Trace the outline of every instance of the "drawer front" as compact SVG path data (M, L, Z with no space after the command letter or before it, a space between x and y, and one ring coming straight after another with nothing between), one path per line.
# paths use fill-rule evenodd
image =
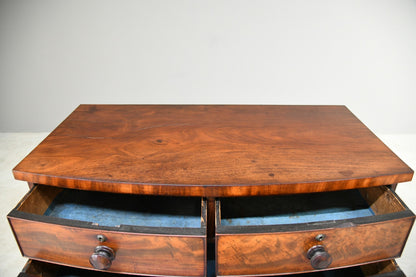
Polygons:
M206 268L206 235L204 227L200 229L189 230L185 228L156 228L132 226L125 226L110 228L105 228L98 226L83 227L85 222L52 219L41 215L31 215L21 211L17 208L10 213L8 218L22 253L24 256L34 259L83 268L95 269L90 263L90 259L94 253L100 267L111 259L111 265L104 271L149 275L178 276L205 276ZM104 246L105 252L95 251L97 246ZM114 253L114 259L108 256L108 249Z
M31 258L92 269L89 259L97 245L106 245L115 251L115 258L109 270L115 272L125 272L146 274L165 275L204 276L205 267L205 237L194 237L124 233L93 230L15 219L11 219L10 221L24 256ZM107 242L101 243L96 239L97 235L102 235L107 238Z
M217 201L216 221L217 225L216 244L217 272L218 276L234 275L277 274L298 273L319 270L325 270L367 263L395 258L400 256L414 221L414 215L401 202L390 205L395 211L391 213L353 219L327 221L299 224L293 224L266 226L221 226L221 208L220 201ZM386 199L392 200L390 192L386 192L390 195Z
M291 272L304 272L314 270L307 256L308 250L315 245L322 245L327 253L332 257L332 264L327 268L334 268L358 264L397 257L400 255L413 221L409 219L389 221L385 223L373 224L344 228L324 229L311 231L262 234L235 234L231 235L217 234L217 270L219 275L240 275L263 274L273 274ZM323 233L326 237L323 241L318 243L314 237Z

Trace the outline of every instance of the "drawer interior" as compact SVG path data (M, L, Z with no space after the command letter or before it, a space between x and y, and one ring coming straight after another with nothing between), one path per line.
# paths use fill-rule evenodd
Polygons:
M376 187L370 188L307 194L285 195L260 197L240 198L225 198L220 200L220 224L223 226L255 226L309 223L313 222L342 220L391 213L405 210L406 208L392 191L386 187Z
M73 220L91 222L95 225L103 226L116 227L123 225L154 227L197 228L201 228L202 221L201 212L201 198L179 197L148 196L142 195L117 194L93 191L86 191L60 188L38 185L32 190L27 198L23 200L17 210L30 213L56 218Z

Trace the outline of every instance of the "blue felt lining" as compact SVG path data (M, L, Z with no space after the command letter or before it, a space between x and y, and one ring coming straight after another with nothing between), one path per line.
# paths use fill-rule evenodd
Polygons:
M294 224L347 219L370 216L375 214L357 190L350 190L348 191L331 192L312 194L304 194L284 196L264 197L224 199L221 203L222 215L221 225L226 226L274 225L287 224Z
M262 225L294 224L323 221L349 219L361 217L372 216L373 214L371 209L364 209L349 211L345 211L334 209L323 209L325 210L314 211L314 213L301 213L282 215L271 216L257 217L233 218L229 219L224 219L221 221L221 225L226 226L239 226Z
M85 191L71 190L63 190L55 199L44 215L66 219L77 220L96 223L101 226L112 226L127 225L153 227L201 228L201 205L200 198L184 198L143 196Z

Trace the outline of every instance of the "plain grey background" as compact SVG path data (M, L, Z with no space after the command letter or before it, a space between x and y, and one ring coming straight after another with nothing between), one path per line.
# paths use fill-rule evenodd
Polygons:
M27 131L50 131L81 103L180 103L295 104L344 104L376 133L416 133L415 89L416 85L416 1L407 0L333 1L260 0L252 1L235 0L191 1L174 0L94 1L76 0L70 1L50 0L27 1L0 0L0 132Z

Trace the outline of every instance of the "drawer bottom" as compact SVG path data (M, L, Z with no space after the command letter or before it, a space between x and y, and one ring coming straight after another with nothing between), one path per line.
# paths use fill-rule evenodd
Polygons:
M310 273L289 275L288 276L296 277L352 277L350 276L359 277L406 277L393 259L388 261L380 262L366 265L341 269ZM76 277L121 277L134 276L132 275L128 275L95 271L91 271L83 269L74 268L52 264L33 260L29 260L23 270L18 277L69 277L67 276ZM208 261L208 277L215 277L215 261Z

